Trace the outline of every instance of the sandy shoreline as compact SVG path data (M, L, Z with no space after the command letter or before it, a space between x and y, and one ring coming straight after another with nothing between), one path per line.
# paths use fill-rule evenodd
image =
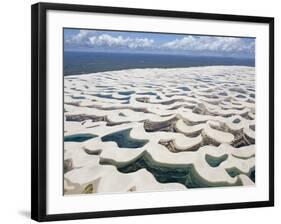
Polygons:
M64 97L65 119L64 128L66 140L64 146L64 189L65 194L121 192L166 190L208 187L254 185L255 167L255 71L254 67L238 66L212 66L172 69L135 69L80 75L64 76Z

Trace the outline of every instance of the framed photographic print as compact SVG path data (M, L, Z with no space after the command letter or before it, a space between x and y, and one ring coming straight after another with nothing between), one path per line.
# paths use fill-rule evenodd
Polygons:
M32 218L38 221L44 221L166 213L273 206L274 200L274 18L261 17L125 8L45 3L39 3L32 6Z

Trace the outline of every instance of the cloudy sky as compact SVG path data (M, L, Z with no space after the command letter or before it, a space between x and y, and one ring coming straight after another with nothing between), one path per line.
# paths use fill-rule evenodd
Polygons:
M205 56L241 57L253 58L255 54L255 38L249 38L224 37L214 36L209 36L173 34L160 34L154 33L132 32L103 31L71 29L64 29L64 47L65 51L101 51L124 52L129 52L136 53L140 52L147 53L184 54L188 55Z

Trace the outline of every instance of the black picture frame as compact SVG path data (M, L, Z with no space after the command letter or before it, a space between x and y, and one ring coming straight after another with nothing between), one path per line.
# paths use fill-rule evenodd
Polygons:
M32 12L31 23L32 29L31 34L32 38L31 55L32 62L31 67L32 78L31 87L32 103L31 108L32 132L31 179L31 218L37 221L46 221L95 218L139 215L169 213L215 210L262 207L274 206L274 18L268 17L261 17L203 13L187 12L129 8L110 7L67 4L43 3L32 4ZM153 208L93 212L62 214L54 214L50 215L46 213L46 191L46 148L47 140L46 136L47 120L47 114L46 95L47 97L46 78L46 14L48 10L57 10L81 12L107 13L116 14L167 17L199 19L223 21L246 22L269 24L269 109L269 184L269 200L265 201L203 205Z

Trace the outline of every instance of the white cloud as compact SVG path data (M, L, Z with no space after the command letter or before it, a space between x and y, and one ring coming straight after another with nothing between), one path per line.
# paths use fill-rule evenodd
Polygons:
M154 50L165 51L169 51L173 50L179 52L191 53L198 54L241 55L249 55L254 54L255 50L255 42L248 39L242 38L227 37L207 36L200 36L188 35L177 38L171 41L161 42L156 41L152 38L133 37L122 35L112 35L108 33L104 32L85 30L80 30L80 32L76 34L71 36L66 39L66 44L73 47L102 48L110 48L135 49Z
M150 47L153 45L154 41L153 39L143 38L136 38L124 37L120 35L116 37L108 34L97 34L97 32L81 30L79 33L66 40L66 43L76 45L94 47L94 46L103 47L126 47L134 49L137 48L143 48Z
M166 49L179 50L196 51L219 52L224 53L222 52L229 53L250 52L254 52L254 50L255 46L254 41L249 42L245 41L244 40L243 38L225 37L221 37L199 36L190 36L190 35L184 37L180 39L176 39L172 41L162 44L162 47Z
M66 43L71 44L79 44L77 45L81 44L86 45L89 43L89 38L94 35L95 35L96 32L95 31L85 30L79 30L81 31L77 34L72 36L68 39L66 39Z

